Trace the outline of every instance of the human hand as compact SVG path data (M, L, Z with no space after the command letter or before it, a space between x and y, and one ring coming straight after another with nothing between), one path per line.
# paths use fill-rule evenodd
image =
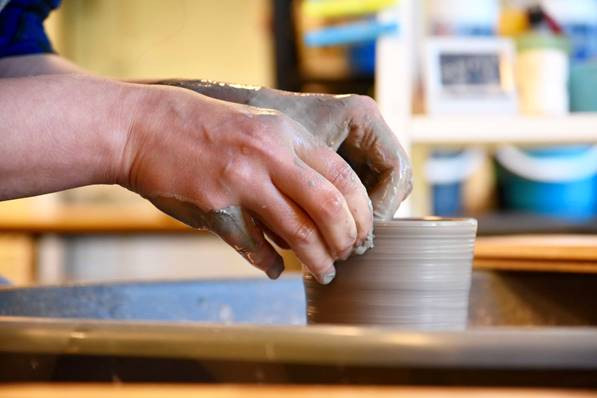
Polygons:
M158 83L186 88L211 97L258 107L278 110L301 124L314 136L323 141L331 148L338 152L353 168L367 189L372 202L375 218L384 220L391 219L401 203L411 191L412 187L410 161L394 134L383 119L375 102L369 97L357 95L336 95L295 93L261 87L243 86L200 80L167 80Z
M306 128L314 135L325 141L327 145L337 151L354 169L368 191L373 206L375 219L383 220L391 219L401 203L412 190L412 179L411 166L408 156L381 115L378 106L371 97L354 95L299 94L267 89L262 89L251 103L261 107L271 106L287 114Z
M150 200L163 211L195 228L209 229L220 236L250 262L267 273L270 278L276 279L284 269L282 259L263 235L268 235L282 247L291 248L309 271L322 283L329 283L335 275L334 261L348 256L367 239L372 229L373 220L366 191L351 167L321 140L291 118L279 112L217 100L188 91L170 87L143 86L146 94L132 113L128 139L123 151L120 183Z

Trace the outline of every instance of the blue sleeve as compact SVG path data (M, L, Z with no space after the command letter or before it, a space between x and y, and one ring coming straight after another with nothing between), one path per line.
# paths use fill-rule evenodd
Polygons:
M45 53L52 53L53 49L44 29L43 23L51 11L59 5L61 0L9 0L5 7L0 10L0 57Z

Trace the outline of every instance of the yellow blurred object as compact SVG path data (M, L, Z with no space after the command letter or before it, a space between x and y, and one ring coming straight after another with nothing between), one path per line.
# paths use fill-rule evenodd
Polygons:
M21 286L25 285L33 284L35 275L33 267L34 261L35 250L33 238L27 235L13 234L2 234L0 237L0 275L4 278L9 280L12 284Z
M364 15L376 13L386 8L396 5L399 2L396 0L308 0L303 2L303 13L310 17L326 18Z
M496 180L493 162L490 156L485 155L483 161L475 171L465 182L462 187L463 205L466 214L481 214L489 211L495 206L496 191Z
M529 28L529 23L526 11L524 9L514 8L505 8L502 12L499 21L499 25L498 30L500 35L505 36L516 36L528 30Z

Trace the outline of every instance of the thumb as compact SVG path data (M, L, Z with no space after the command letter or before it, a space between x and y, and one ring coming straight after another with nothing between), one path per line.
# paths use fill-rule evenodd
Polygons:
M167 214L194 228L201 229L208 229L220 237L231 246L253 265L267 274L270 279L277 279L284 270L283 259L265 238L264 233L250 214L239 206L231 206L218 210L206 212L193 204L172 198L160 197L154 197L150 200L158 208Z
M245 210L238 206L231 206L226 208L212 212L213 216L213 220L210 229L236 250L248 261L256 267L264 271L270 279L277 279L284 270L283 258L277 253L273 247L265 238L263 229L259 227L254 218Z

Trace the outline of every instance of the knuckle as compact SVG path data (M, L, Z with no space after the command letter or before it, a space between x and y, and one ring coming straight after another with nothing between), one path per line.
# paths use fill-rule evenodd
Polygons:
M322 191L320 202L320 209L323 216L327 219L335 219L340 216L344 208L344 197L340 193L330 190L328 191Z
M376 101L371 97L363 95L362 95L360 96L359 97L359 103L364 107L369 110L373 109L377 110L378 107Z
M227 160L224 164L221 171L221 175L225 181L236 182L240 182L247 181L251 179L252 175L249 165L241 158L233 158Z
M377 108L377 104L375 100L371 97L366 95L358 95L354 94L347 97L348 102L352 105L367 108L365 109Z
M288 118L281 114L275 112L258 116L245 135L242 145L243 146L241 151L243 155L253 157L259 157L265 159L278 159L289 151L289 146L285 144L283 136L280 132L288 128L288 122L284 119Z
M303 246L310 245L314 240L316 233L314 227L304 222L299 222L293 229L291 233L290 241L295 245L299 246Z
M301 136L303 140L310 138L310 136L303 126L286 114L277 111L273 113L265 115L264 119L266 128L271 132L273 136L280 140L284 140L284 137L288 138L290 137Z
M358 178L356 174L349 164L343 161L341 162L337 162L331 171L330 176L331 174L330 182L340 190L353 190L357 186Z
M289 121L287 116L280 112L276 111L267 112L258 115L259 124L260 124L267 130L274 132L279 130L284 129L289 125Z

